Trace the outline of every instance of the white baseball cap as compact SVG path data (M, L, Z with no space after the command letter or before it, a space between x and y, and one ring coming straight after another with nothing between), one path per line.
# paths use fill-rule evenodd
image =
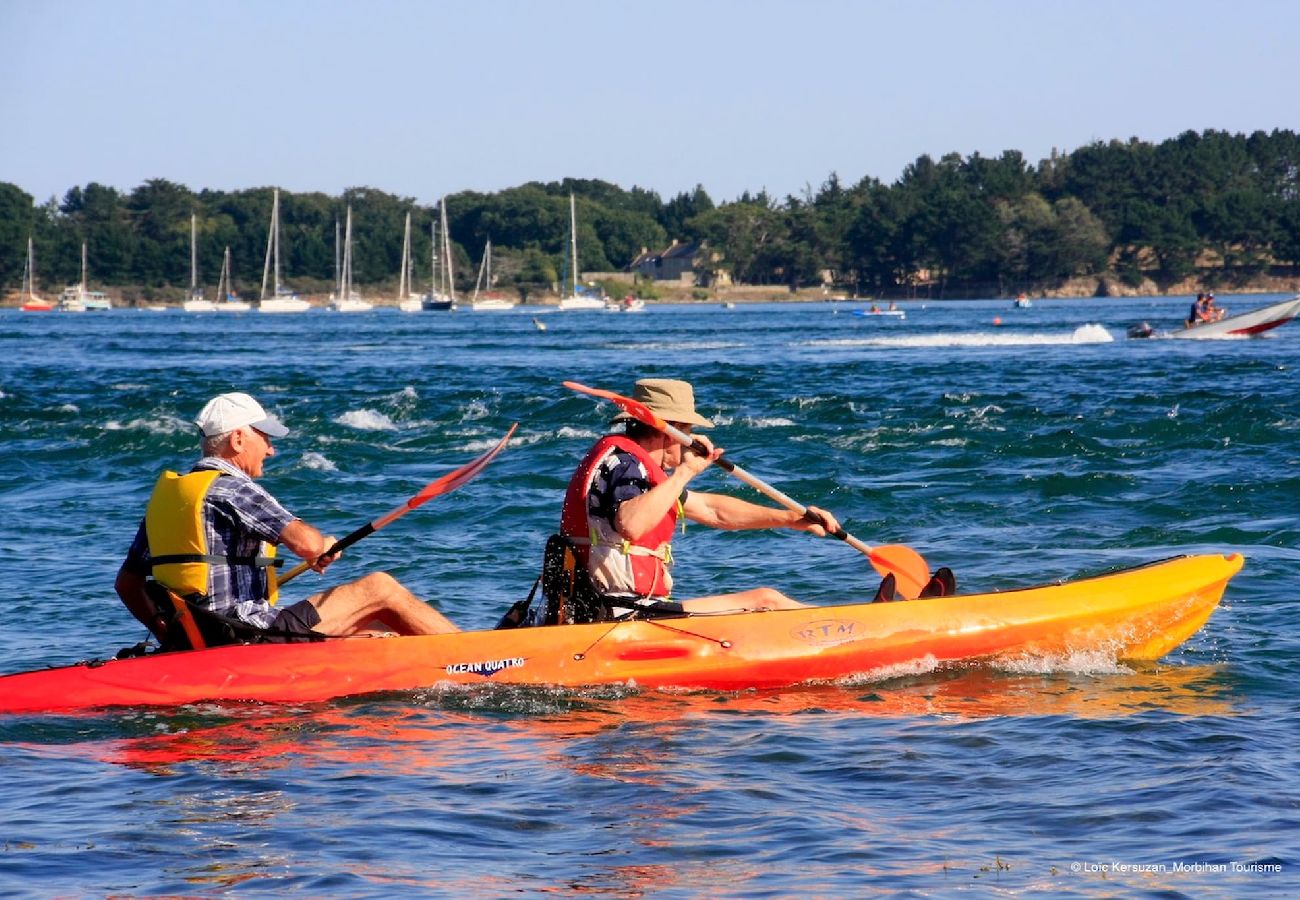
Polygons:
M257 401L246 393L232 392L216 396L204 406L195 421L204 437L211 437L233 431L241 427L250 426L272 438L283 438L290 432L277 418L267 413Z

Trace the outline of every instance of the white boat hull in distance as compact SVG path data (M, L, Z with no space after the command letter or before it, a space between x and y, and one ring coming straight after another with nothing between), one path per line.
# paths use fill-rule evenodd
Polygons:
M906 311L902 310L854 310L851 315L867 318L874 317L891 317L901 319L906 319Z
M423 311L423 301L417 297L409 297L399 301L397 305L398 310L402 312L415 313Z
M184 302L182 307L184 311L193 313L198 312L214 312L216 309L216 305L213 301L205 299L191 299Z
M228 300L215 303L215 310L218 312L228 313L241 312L247 312L251 310L251 303L240 300Z
M510 301L502 299L485 299L471 302L469 306L472 311L507 311L513 309L516 304Z
M311 309L311 303L295 295L285 295L260 301L258 308L259 312L266 313L298 313L305 312Z
M568 297L559 301L558 308L561 310L571 311L594 310L601 310L605 309L605 302L602 298L578 297Z
M367 312L373 310L373 304L365 300L358 297L352 297L348 298L336 298L330 301L329 307L332 311L349 313L362 312Z
M1295 297L1248 312L1228 317L1216 322L1203 323L1174 332L1172 337L1182 339L1214 339L1248 337L1261 334L1287 323L1300 314L1300 294Z

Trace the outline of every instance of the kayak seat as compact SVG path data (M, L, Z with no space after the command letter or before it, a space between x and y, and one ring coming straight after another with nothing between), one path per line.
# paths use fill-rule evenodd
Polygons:
M941 567L935 571L930 581L921 591L919 598L942 597L955 595L956 585L955 576L949 567Z
M924 587L916 599L950 596L955 595L956 585L955 577L951 569L947 567L940 567L933 575L928 583ZM906 599L897 592L895 575L891 573L884 577L872 601L873 603L898 601Z
M873 603L888 602L893 602L902 599L897 593L896 586L896 578L894 574L890 573L885 576L880 585L872 601Z
M235 618L220 615L206 608L191 597L182 597L155 581L149 579L146 583L146 591L160 611L165 625L161 633L155 632L162 650L193 650L232 644L310 642L325 640L329 636L315 632L305 635L287 632L279 629L258 628Z

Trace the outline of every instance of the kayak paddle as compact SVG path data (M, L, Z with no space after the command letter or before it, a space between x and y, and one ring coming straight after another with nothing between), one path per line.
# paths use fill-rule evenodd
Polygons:
M883 576L891 574L895 575L897 591L907 599L915 599L930 580L929 566L916 550L903 545L886 545L871 547L841 528L827 532L867 556L875 570ZM605 390L588 387L572 381L563 381L564 386L576 391L611 401L639 421L667 435L679 443L702 455L707 455L704 445L664 420L639 401ZM725 457L716 458L713 463L781 505L806 517L808 513L807 507L738 466Z
M321 555L326 556L338 553L434 498L455 490L476 477L501 451L518 426L516 422L495 446L478 458L432 481L415 495L391 511L364 525L337 541ZM281 586L311 567L312 561L304 560L276 581Z

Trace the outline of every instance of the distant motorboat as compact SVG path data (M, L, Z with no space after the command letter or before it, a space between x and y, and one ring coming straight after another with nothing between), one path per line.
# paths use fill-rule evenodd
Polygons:
M852 315L862 317L893 317L901 320L906 318L906 311L897 308L881 309L874 306L865 310L856 310L852 311Z
M1180 339L1208 339L1228 337L1248 337L1258 335L1284 325L1300 314L1300 294L1293 298L1213 322L1206 322L1173 332L1171 336Z
M1032 308L1033 305L1029 298L1024 294L1019 294L1013 303L1013 308L1019 308L1023 309Z
M82 256L81 279L80 284L67 287L60 295L59 310L69 312L100 311L111 309L111 302L105 293L98 291L88 291L87 286L87 275L88 271L87 256L87 244L82 242Z
M615 312L643 312L646 308L646 300L629 295L619 300L611 298L606 300L605 305L606 311Z
M538 319L537 317L532 318L532 322L537 330L543 332L547 330L547 325L543 322Z

